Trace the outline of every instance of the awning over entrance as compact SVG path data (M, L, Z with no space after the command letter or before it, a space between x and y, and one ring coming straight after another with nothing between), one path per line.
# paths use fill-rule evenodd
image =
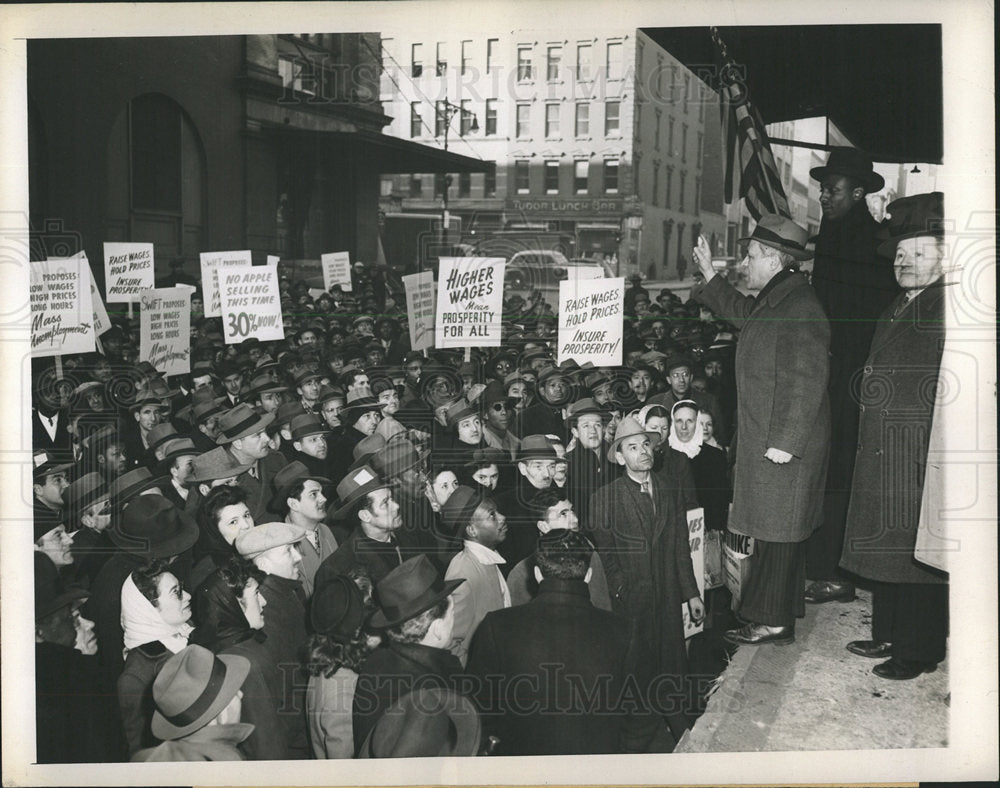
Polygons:
M826 115L857 146L881 162L942 163L943 148L942 61L941 26L931 24L719 27L718 31L736 65L744 66L750 95L766 123ZM719 55L707 27L683 28L643 28L644 32L717 91L714 77Z
M297 141L301 144L336 145L381 174L488 172L495 168L495 162L464 156L453 152L371 131L361 130L350 132L305 130L282 127L273 127L270 132L287 139Z

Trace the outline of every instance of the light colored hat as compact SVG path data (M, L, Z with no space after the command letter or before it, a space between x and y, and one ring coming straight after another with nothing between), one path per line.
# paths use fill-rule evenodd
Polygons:
M306 529L292 524L280 522L273 522L256 526L238 536L235 542L235 546L240 555L251 560L273 548L296 543L302 540L306 534Z
M645 435L652 440L659 440L660 434L656 432L648 431L644 428L636 418L632 416L628 416L621 420L616 430L615 436L608 450L608 460L615 463L615 454L622 441L630 437L637 435Z

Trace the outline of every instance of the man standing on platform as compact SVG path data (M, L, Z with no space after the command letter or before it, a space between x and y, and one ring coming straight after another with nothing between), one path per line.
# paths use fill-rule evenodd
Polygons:
M742 264L748 289L758 291L757 298L742 294L714 271L707 241L702 236L693 252L705 282L692 292L693 297L742 330L736 353L739 431L730 530L755 538L749 580L738 611L747 624L724 634L727 641L735 644L793 643L795 619L804 615L805 543L822 519L822 497L830 439L829 401L827 396L829 323L805 276L797 271L797 262L812 257L805 245L809 234L788 218L765 213L753 231Z

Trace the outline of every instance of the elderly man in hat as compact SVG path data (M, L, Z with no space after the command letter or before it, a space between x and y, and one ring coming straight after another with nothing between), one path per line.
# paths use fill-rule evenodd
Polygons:
M605 567L614 611L634 621L643 662L657 679L661 694L648 700L665 718L676 740L689 725L687 710L669 701L688 696L686 659L681 605L687 604L692 619L699 622L704 616L704 607L693 572L684 502L678 488L666 484L653 473L653 447L660 435L646 431L633 416L621 420L608 451L608 458L624 468L622 475L593 494L590 507L592 530Z
M426 556L417 556L408 560L376 583L376 596L380 607L369 620L371 627L384 631L385 646L372 652L361 666L354 698L354 736L356 747L360 747L386 710L414 687L450 686L462 672L461 662L447 649L451 642L454 624L453 591L463 583L462 579L444 580Z
M65 495L68 520L74 529L71 550L73 561L73 583L89 588L103 565L116 549L106 532L111 522L112 509L108 487L99 473L88 473L74 481L67 489Z
M873 171L872 160L861 151L851 148L834 148L824 166L813 168L809 174L821 184L820 200L823 216L816 244L812 276L813 288L831 324L829 391L832 423L837 425L838 439L832 443L827 477L822 526L810 537L807 549L807 577L814 581L806 590L806 602L852 601L855 585L839 572L837 564L841 553L856 449L859 412L852 388L865 363L878 318L899 291L890 260L877 255L879 226L867 208L866 196L883 188L885 179Z
M275 414L260 415L245 403L241 403L220 418L218 444L225 447L238 464L250 466L238 479L238 483L248 491L248 504L255 522L267 521L267 507L271 494L274 475L285 463L280 454L271 454L267 428L274 420Z
M338 549L338 540L324 521L327 515L327 500L324 488L332 488L332 483L328 478L312 473L302 462L292 462L274 475L275 493L271 503L272 510L285 515L285 522L301 527L305 533L304 538L297 547L301 557L302 582L307 598L312 596L315 576L320 564Z
M763 215L752 232L743 263L748 289L758 291L756 297L742 294L714 271L707 242L702 236L693 254L706 281L691 296L742 330L736 353L738 396L739 449L736 458L733 506L728 529L755 538L749 578L741 598L740 616L749 623L724 635L729 642L740 644L792 643L796 618L804 616L805 542L822 520L822 496L831 432L827 389L830 325L805 276L797 271L797 263L812 256L805 246L809 235L787 217Z
M445 576L447 580L464 578L467 582L454 592L454 623L452 640L447 648L465 664L472 637L479 623L488 612L511 606L511 594L499 567L506 561L495 549L507 536L506 518L497 511L496 503L481 489L477 490L462 485L455 490L442 507L441 513L445 528L463 540L463 550L451 559Z
M945 658L948 629L948 576L914 557L919 520L936 515L920 511L935 397L929 395L938 380L945 330L943 195L937 192L903 198L890 204L891 219L878 253L894 257L895 276L903 292L881 315L862 374L859 435L841 567L873 582L872 639L850 642L846 648L859 656L888 660L875 666L873 672L883 679L908 680L933 670Z
M505 574L519 562L532 553L537 535L535 512L531 508L530 502L538 492L551 486L558 456L550 440L544 435L527 435L522 439L517 458L518 478L516 484L496 497L499 511L507 518L508 536L498 550L506 562L502 570Z

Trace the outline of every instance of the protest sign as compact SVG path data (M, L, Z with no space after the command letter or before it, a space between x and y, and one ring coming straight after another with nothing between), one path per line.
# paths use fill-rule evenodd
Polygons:
M95 335L99 336L111 328L110 320L104 304L92 275L88 264L86 268L88 278L91 297Z
M138 301L140 292L152 288L154 284L154 247L152 243L135 243L105 242L103 247L105 270L105 285L106 299L108 303L128 303Z
M424 350L434 346L434 330L436 289L432 270L401 277L406 293L406 304L409 328L411 350Z
M499 347L501 343L501 330L504 274L506 262L503 258L441 257L438 275L438 293L436 309L435 344L436 348Z
M604 278L605 274L604 270L599 266L571 265L566 270L566 281L584 280Z
M273 266L221 266L216 269L219 285L225 344L239 343L251 336L264 341L284 339L284 329L281 309L277 267Z
M322 254L321 259L324 283L324 287L328 292L336 285L340 285L342 291L348 292L352 290L350 253L346 251Z
M217 317L221 315L221 304L219 294L218 280L216 276L216 269L221 266L252 266L252 253L248 250L242 251L204 252L200 253L202 291L205 317Z
M622 364L622 346L624 299L624 278L602 278L566 281L560 282L559 303L558 364L572 358L581 364L589 362L597 366L617 366Z
M750 558L753 552L754 539L751 537L735 533L727 529L723 536L723 569L725 576L725 584L732 596L732 610L738 609L742 596L743 591L749 578L750 566Z
M704 520L704 511L701 507L687 511L687 517L689 541L693 569L700 596L704 602L705 580L704 540L705 535ZM704 620L695 624L691 618L687 603L685 600L682 604L682 613L685 639L699 633L703 630Z
M279 261L279 256L275 255L266 255L266 265L272 265L276 266Z
M191 290L180 286L172 288L150 289L140 293L140 361L148 361L153 367L166 376L190 373L191 311Z
M94 312L91 297L89 264L84 256L33 262L30 267L31 354L36 357L58 356L69 353L86 353L95 351Z

